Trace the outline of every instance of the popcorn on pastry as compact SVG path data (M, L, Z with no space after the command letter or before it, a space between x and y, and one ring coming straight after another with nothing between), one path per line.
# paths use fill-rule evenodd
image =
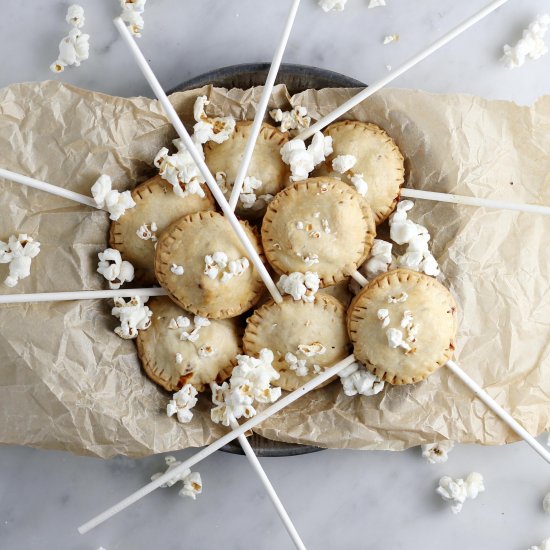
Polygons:
M222 424L230 427L232 422L242 417L250 418L256 414L254 402L267 403L276 401L281 395L281 388L272 388L271 383L280 377L272 365L274 357L270 349L261 349L257 358L246 355L240 355L236 356L237 363L228 382L224 382L221 386L215 383L211 383L212 399L215 407L211 409L211 418L213 422Z
M250 220L255 220L260 218L264 215L267 205L277 193L288 184L289 170L281 158L279 151L288 140L288 135L281 132L269 124L263 123L260 130L236 209L237 215ZM240 167L241 160L247 144L252 126L252 121L238 121L235 127L235 131L221 144L210 141L205 144L204 148L205 162L211 171L216 177L222 191L228 200Z
M353 301L348 311L348 330L353 343L355 356L374 374L390 384L409 384L421 381L449 360L454 352L457 327L456 303L448 290L435 279L413 271L400 268L380 275L363 288ZM387 325L383 316L379 318L379 311L386 309L390 321Z
M374 220L369 207L361 198L354 189L338 180L329 178L314 178L293 185L281 191L269 205L262 223L262 241L267 259L277 272L287 275L294 272L315 271L318 275L321 287L329 286L345 279L365 261L371 248L375 234Z
M160 236L165 229L174 222L187 215L202 211L211 211L215 210L215 203L210 193L206 188L204 197L194 194L189 194L183 198L173 193L171 187L158 175L137 186L130 194L135 206L116 221L111 222L109 237L109 243L112 248L119 250L125 260L131 262L135 269L135 279L142 284L153 284L156 280L154 269L154 261L157 243ZM157 227L154 232L155 242L152 238L144 240L138 233L145 224L150 229L152 219ZM181 264L176 264L176 268L180 267L184 270L185 266Z
M244 352L250 355L257 355L263 347L271 349L274 354L273 366L281 376L273 384L289 391L293 391L325 369L349 355L350 344L345 321L346 312L344 306L335 298L322 292L317 292L314 302L295 301L291 296L285 296L279 305L271 300L256 310L248 320L243 339Z
M365 187L357 178L361 177L366 186L365 198L373 211L377 225L383 222L390 214L396 206L401 187L404 182L404 158L394 141L384 130L374 124L348 120L332 123L324 130L324 135L332 139L332 152L320 166L315 170L314 175L336 177L349 184L353 184L361 194ZM351 170L342 174L335 170L332 164L335 159L342 155L351 156L357 159Z
M270 115L273 120L280 123L279 130L284 133L288 132L293 135L306 129L311 125L311 117L307 115L307 109L303 106L296 106L290 111L283 111L280 109L274 109L269 112Z
M152 312L151 325L146 331L139 332L137 340L138 355L146 375L154 382L171 392L175 392L169 405L168 414L177 414L180 422L187 418L191 419L186 403L194 400L193 391L187 386L191 386L197 391L202 392L212 382L221 382L229 376L234 363L234 357L242 352L238 319L212 320L188 313L167 297L156 297L149 300L148 305ZM182 388L188 388L181 393Z
M225 217L215 212L201 212L183 218L174 223L161 235L157 244L155 266L157 279L175 301L183 308L198 315L215 319L233 317L246 311L258 302L264 291L264 286L259 274L253 265L246 257L246 251ZM261 255L261 247L255 234L245 222L241 222L244 230L257 250ZM173 264L185 266L184 275L176 275L170 271ZM216 252L218 261L227 256L227 266L221 270L212 257Z

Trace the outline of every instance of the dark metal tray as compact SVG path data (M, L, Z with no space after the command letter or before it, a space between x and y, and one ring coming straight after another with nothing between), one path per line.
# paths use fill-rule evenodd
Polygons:
M214 70L203 74L186 81L172 89L170 93L197 88L210 84L217 87L246 89L264 84L270 67L270 63L254 63L234 65ZM314 67L294 64L281 64L276 83L282 83L286 85L291 95L307 89L316 89L342 87L366 87L363 83L347 76L331 71ZM317 447L273 441L253 433L249 440L257 456L264 457L275 457L300 455L323 450ZM244 454L237 441L233 441L220 450L236 454Z

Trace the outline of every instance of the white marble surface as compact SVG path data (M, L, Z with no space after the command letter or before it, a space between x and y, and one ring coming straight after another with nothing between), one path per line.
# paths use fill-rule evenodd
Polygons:
M310 549L500 549L522 550L550 535L550 518L541 510L541 499L550 486L548 466L523 443L501 448L459 447L444 466L428 466L415 450L399 453L327 451L303 457L261 460ZM262 489L244 458L218 453L199 465L206 489L196 502L180 499L175 490L160 490L118 517L84 537L77 534L76 526L138 487L163 466L163 458L98 460L49 451L4 447L0 449L0 549L50 549L93 550L101 545L110 550L248 548L272 550L292 547ZM366 10L367 0L349 0L346 12L326 15L310 0L303 1L284 61L325 67L370 83L386 74L386 64L395 66L489 0L387 0L388 7ZM149 0L142 46L162 82L168 88L202 72L235 63L269 60L275 44L290 0ZM548 0L515 0L396 82L399 87L417 87L437 92L464 92L526 104L550 90L550 56L516 71L507 71L497 62L503 42L517 40L523 27L538 13L550 10ZM67 29L63 16L67 2L2 0L0 87L17 82L53 78L47 68L57 55L57 44ZM116 0L82 0L88 19L84 30L92 35L91 60L57 78L90 89L127 96L150 93L109 20L118 12ZM468 504L457 517L433 494L439 475L463 476L475 469L486 476L487 492ZM398 32L401 41L382 47L382 36ZM187 457L191 451L181 451L177 457Z

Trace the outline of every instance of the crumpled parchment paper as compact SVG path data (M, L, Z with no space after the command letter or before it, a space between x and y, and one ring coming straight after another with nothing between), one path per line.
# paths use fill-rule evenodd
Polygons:
M190 424L183 425L165 416L168 395L142 375L134 343L116 337L108 300L0 306L0 442L64 450L103 457L119 454L140 456L207 444L226 431L210 421L208 398L201 399ZM432 248L460 308L460 329L456 357L464 369L532 433L539 433L550 426L550 256L548 248L550 218L418 200L410 218L427 226L432 234ZM550 96L542 98L531 109L503 101L489 101L466 95L438 95L412 90L382 90L348 114L352 118L377 123L393 136L407 159L408 183L410 187L550 205ZM53 82L12 85L0 91L0 166L89 195L91 186L101 173L109 174L119 190L130 188L153 175L152 161L157 151L176 136L156 100L117 98ZM273 439L331 447L398 450L443 438L498 445L518 438L444 367L419 385L389 388L375 397L345 397L338 382L304 397L257 428L259 433ZM33 262L32 275L13 289L3 288L1 292L38 292L105 288L97 272L97 252L107 247L108 214L0 179L0 240L22 231L41 241L43 250ZM207 88L174 94L171 98L184 123L192 125L192 106L196 96L206 92L212 102L208 112L251 119L262 89L228 90ZM314 118L321 117L357 90L307 91L290 98L282 85L275 88L270 107L304 104ZM6 278L7 266L0 264L0 279Z

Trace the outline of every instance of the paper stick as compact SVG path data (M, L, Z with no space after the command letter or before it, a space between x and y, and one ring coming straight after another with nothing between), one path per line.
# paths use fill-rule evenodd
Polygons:
M358 283L363 287L367 285L368 281L359 271L355 271L351 273L351 277Z
M122 19L118 17L114 19L114 23L122 37L129 47L137 64L163 108L167 116L199 169L211 192L230 224L233 230L245 248L249 258L257 270L274 300L279 304L283 299L261 259L232 210L207 166L197 151L195 145L146 60Z
M114 290L96 290L64 292L52 292L40 293L0 295L0 304L29 303L82 300L114 298L119 297L150 296L163 296L167 294L166 289L156 287L150 288L129 288Z
M307 129L300 133L298 139L304 140L310 137L316 132L321 130L334 121L345 114L351 109L381 89L457 37L510 0L496 0L457 26L445 35L434 42L424 50L414 56L402 65L392 71L392 73L359 92L334 110Z
M165 483L199 462L249 430L255 427L265 420L316 388L321 384L336 375L355 361L355 357L351 355L326 370L296 390L283 397L263 411L258 412L258 414L189 458L175 468L156 479L102 513L80 526L78 530L82 535L94 528L144 497Z
M507 412L484 390L453 361L450 360L444 365L448 368L491 410L548 463L550 464L550 452L543 447L536 439Z
M294 0L289 13L279 44L273 57L260 100L257 107L254 119L244 153L233 187L229 201L230 206L233 212L237 205L240 193L242 189L244 179L247 175L254 149L261 127L275 81L289 37L296 15L301 0Z
M494 209L518 211L523 212L546 215L550 215L550 207L546 206L520 203L501 201L490 199L479 198L453 194L412 189L408 188L401 188L401 197L420 199L465 205L489 208Z
M285 527L291 538L296 548L300 550L307 550L281 501L278 496L267 475L263 469L248 440L245 435L239 435L238 440L242 448L252 467L260 479ZM239 427L238 422L233 418L231 422L231 426L233 430Z
M48 193L98 209L100 209L92 198L39 180L1 168L0 169L0 177L28 187L34 188Z

